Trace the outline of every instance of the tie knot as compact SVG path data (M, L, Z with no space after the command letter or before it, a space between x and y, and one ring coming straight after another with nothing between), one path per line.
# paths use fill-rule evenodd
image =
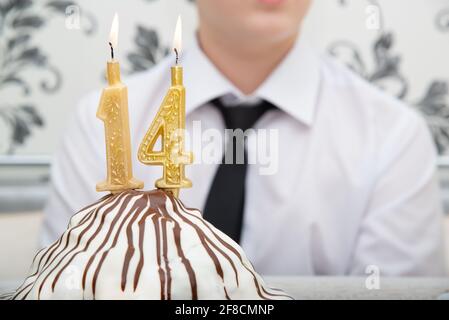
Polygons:
M248 129L253 127L258 120L268 111L276 108L274 105L264 100L254 105L248 106L241 105L233 106L228 107L223 105L220 98L215 98L211 103L220 111L222 115L227 129L231 129L233 130L240 129L244 131Z

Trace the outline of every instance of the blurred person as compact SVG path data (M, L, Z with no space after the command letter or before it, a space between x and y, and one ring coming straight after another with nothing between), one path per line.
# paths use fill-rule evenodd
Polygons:
M199 25L195 42L184 53L181 59L187 93L187 131L192 131L193 121L201 121L202 129L277 129L279 138L277 171L269 175L260 175L258 164L229 165L200 163L186 167L187 176L193 181L194 188L181 190L181 198L188 206L201 208L206 218L241 244L258 271L263 274L284 275L363 275L369 266L377 266L383 276L435 276L443 274L442 217L436 172L436 151L424 120L412 109L375 88L328 56L318 53L308 45L301 35L301 25L309 9L311 0L197 0ZM105 153L103 124L95 117L100 91L83 98L53 163L51 196L47 205L42 242L47 245L63 232L71 216L81 208L99 198L94 186L105 177ZM162 170L140 164L135 156L141 140L157 111L169 84L169 69L173 62L173 56L169 56L152 69L127 79L129 98L134 176L145 181L145 189L151 189Z

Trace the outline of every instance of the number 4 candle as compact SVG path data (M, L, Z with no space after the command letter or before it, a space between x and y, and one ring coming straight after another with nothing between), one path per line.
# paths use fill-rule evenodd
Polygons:
M140 146L138 154L138 159L143 163L147 165L159 165L163 166L163 177L156 181L156 187L162 189L172 192L175 196L179 196L179 188L188 188L192 186L191 181L186 178L184 166L193 163L193 153L184 151L185 109L185 89L183 85L183 71L182 67L178 65L178 59L181 52L182 27L180 16L177 22L174 39L174 50L176 54L176 66L171 68L171 86L157 114L143 140ZM161 143L161 151L154 151L155 144L160 137Z
M104 182L97 184L96 191L110 191L114 193L132 189L139 189L143 188L143 182L137 180L133 177L131 155L128 103L127 87L121 83L120 76L120 67L118 62L114 57L114 51L117 47L118 39L118 15L116 14L113 20L110 37L111 59L107 64L107 77L109 86L104 89L101 98L97 113L97 117L104 122L105 130L106 153L107 161L107 178Z

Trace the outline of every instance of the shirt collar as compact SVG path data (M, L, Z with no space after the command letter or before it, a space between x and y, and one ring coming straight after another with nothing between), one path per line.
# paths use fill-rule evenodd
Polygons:
M217 69L200 48L197 37L182 59L185 72L184 78L187 92L187 99L186 112L189 113L213 99L225 95L233 95L237 101L246 101L250 102L256 99L265 99L296 119L309 126L313 123L320 82L319 60L317 55L300 36L292 49L281 63L255 92L252 96L245 96Z

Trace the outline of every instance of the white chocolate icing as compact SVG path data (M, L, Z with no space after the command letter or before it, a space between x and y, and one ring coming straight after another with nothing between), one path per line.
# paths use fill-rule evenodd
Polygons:
M180 201L171 195L159 190L148 192L130 191L114 195L108 195L96 203L80 211L71 218L68 228L56 242L38 252L34 259L29 276L13 295L12 299L291 299L288 295L277 289L268 288L262 279L255 271L240 246L227 236L203 219L199 210L186 208Z

